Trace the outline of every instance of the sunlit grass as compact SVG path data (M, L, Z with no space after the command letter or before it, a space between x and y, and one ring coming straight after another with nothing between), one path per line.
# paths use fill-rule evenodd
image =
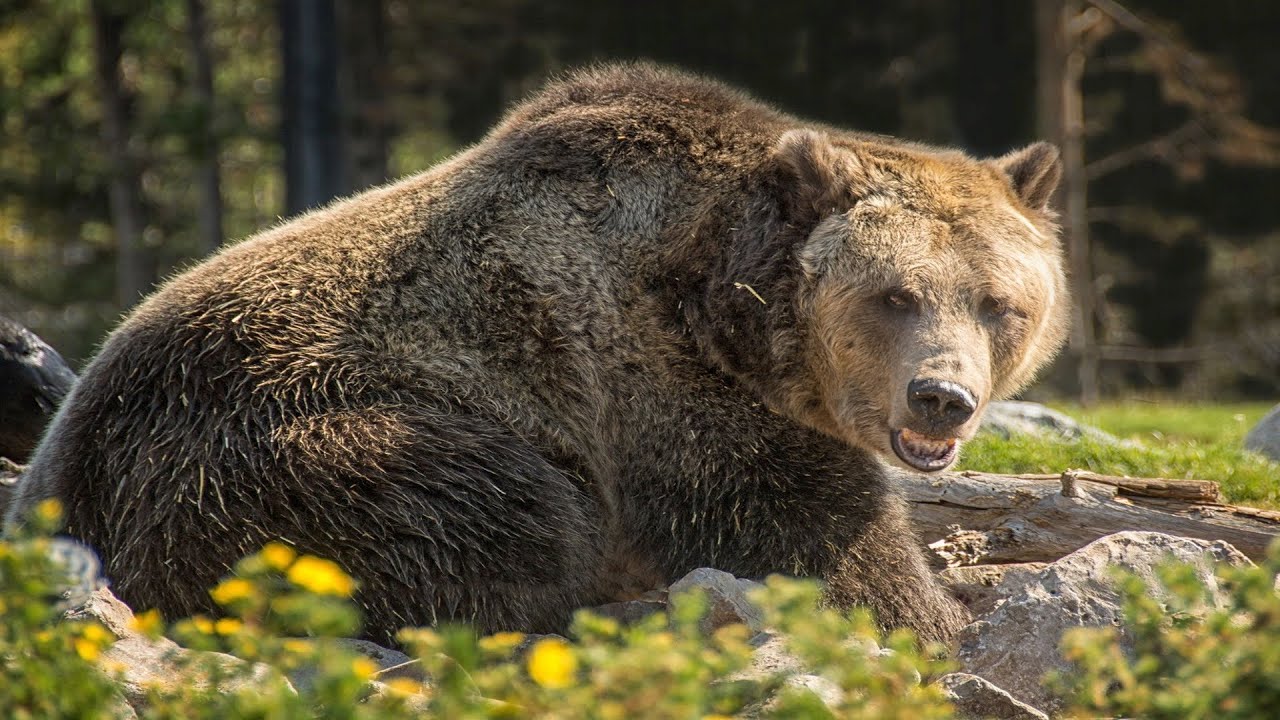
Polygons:
M1080 469L1121 476L1211 480L1220 482L1225 502L1272 508L1280 507L1280 465L1243 449L1243 436L1271 407L1265 404L1242 404L1194 406L1129 402L1096 407L1083 412L1069 406L1057 407L1082 421L1130 441L1119 446L1088 439L1072 442L1023 435L1008 440L984 433L966 444L959 468L1004 473L1058 473L1066 469Z
M1139 400L1130 400L1098 406L1086 410L1070 405L1055 405L1056 409L1062 410L1086 424L1098 427L1121 437L1143 440L1189 440L1240 446L1246 434L1272 407L1272 403L1240 403L1205 405L1197 405Z

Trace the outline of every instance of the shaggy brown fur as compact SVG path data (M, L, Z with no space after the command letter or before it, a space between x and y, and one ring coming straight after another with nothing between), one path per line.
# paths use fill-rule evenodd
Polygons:
M229 249L170 282L129 317L86 370L33 461L10 523L40 498L56 496L66 504L69 532L98 548L122 599L175 616L212 610L207 591L237 558L274 539L335 560L357 577L370 636L385 640L400 626L464 618L484 629L559 630L572 610L666 582L702 565L752 577L778 572L823 578L832 603L870 605L883 623L943 640L965 621L965 612L931 578L886 464L888 432L910 424L906 383L924 372L965 384L982 403L1023 384L1060 343L1066 302L1055 231L1043 206L1057 179L1057 154L1043 145L994 161L803 123L708 80L646 66L614 66L572 75L518 107L479 144L440 167L299 218ZM885 304L886 293L910 296L907 308Z

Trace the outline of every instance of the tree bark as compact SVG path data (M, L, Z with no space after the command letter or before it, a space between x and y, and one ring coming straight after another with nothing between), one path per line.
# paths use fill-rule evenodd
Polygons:
M334 0L281 0L279 7L283 64L282 128L286 193L286 213L291 215L322 205L346 191L346 183L342 176L343 155L338 84L338 45Z
M116 241L116 283L117 303L123 310L132 307L146 290L149 284L140 245L142 230L140 176L130 149L130 124L128 102L121 81L120 63L123 52L122 35L127 17L112 10L108 1L94 0L90 6L94 37L95 71L102 107L101 136L110 164L109 204Z
M200 126L196 133L195 154L199 191L199 205L198 216L199 248L202 254L210 254L223 243L223 203L221 194L219 162L219 142L215 125L215 98L213 80L213 62L209 47L207 18L202 0L187 0L188 20L188 32L194 70L193 90L199 110Z
M1071 471L1060 476L995 474L967 472L930 476L904 475L903 486L919 534L943 563L950 566L1054 561L1105 535L1128 530L1153 531L1194 538L1227 541L1255 561L1264 557L1271 542L1280 536L1280 513L1219 503L1216 482L1139 478L1122 478Z

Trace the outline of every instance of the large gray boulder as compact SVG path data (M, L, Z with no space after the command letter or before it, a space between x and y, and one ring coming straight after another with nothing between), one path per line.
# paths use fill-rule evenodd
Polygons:
M1219 590L1214 572L1215 563L1250 564L1245 556L1226 542L1184 538L1149 532L1123 532L1101 538L1028 577L1020 589L1005 589L1007 595L989 614L960 632L958 660L963 671L984 678L1023 702L1051 714L1063 709L1064 703L1041 684L1047 673L1070 669L1058 650L1064 631L1081 626L1108 627L1120 625L1123 616L1119 597L1111 581L1110 567L1124 567L1152 583L1156 566L1170 558L1193 564L1218 604L1227 602Z
M1277 405L1270 411L1250 430L1245 439L1245 447L1249 450L1263 455L1273 460L1280 461L1280 405Z

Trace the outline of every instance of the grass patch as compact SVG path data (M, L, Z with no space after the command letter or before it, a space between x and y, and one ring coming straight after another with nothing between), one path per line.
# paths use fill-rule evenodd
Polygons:
M1072 405L1055 405L1056 409L1067 413L1081 422L1104 430L1121 437L1145 441L1192 441L1204 443L1219 443L1238 447L1242 446L1245 435L1273 406L1269 403L1240 403L1205 405L1166 403L1147 400L1132 400L1127 402L1102 405L1085 410Z
M1097 407L1083 412L1065 405L1059 408L1082 421L1131 441L1121 446L1085 439L1073 443L1037 436L1021 436L1006 440L984 432L966 444L959 468L1002 473L1058 473L1071 468L1123 476L1210 480L1220 482L1225 502L1270 508L1280 508L1280 465L1243 449L1242 438L1270 407L1264 404L1199 406L1132 402Z

